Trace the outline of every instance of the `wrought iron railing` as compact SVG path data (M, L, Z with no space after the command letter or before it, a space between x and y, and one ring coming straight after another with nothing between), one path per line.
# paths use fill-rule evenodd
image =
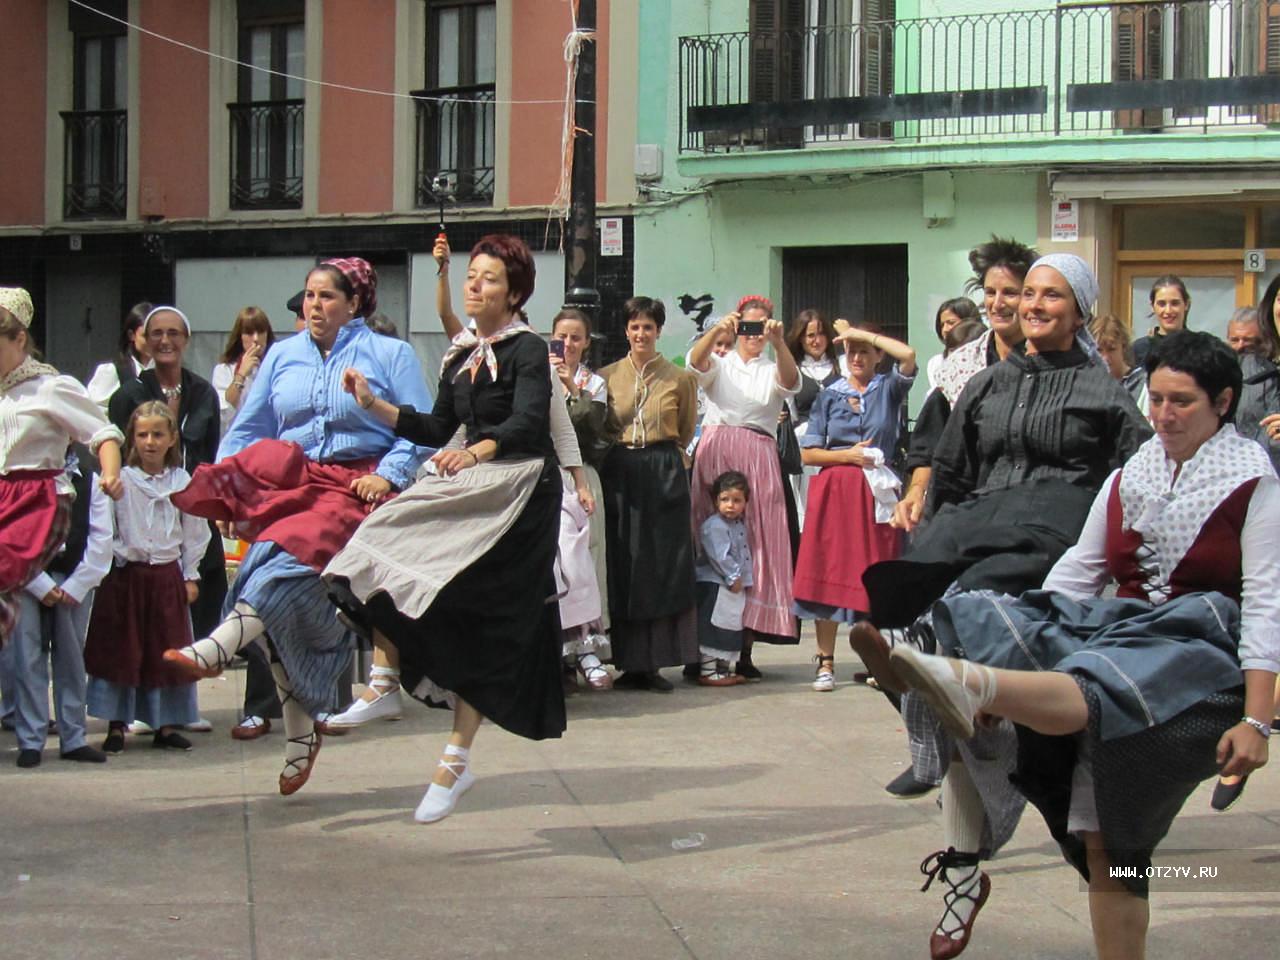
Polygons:
M288 209L301 207L303 194L304 130L304 101L299 99L228 104L230 119L230 204L233 209Z
M452 88L416 91L416 121L415 202L418 207L432 207L439 201L438 178L443 178L447 186L444 192L448 202L467 204L487 204L492 202L494 187L495 113L493 85L475 85Z
M896 142L972 141L1111 134L1132 130L1178 131L1280 122L1280 4L1272 0L1135 0L1129 3L1065 3L1049 9L683 37L679 41L680 150L697 152L808 147L833 142L892 140Z
M61 111L64 127L64 167L63 214L66 219L111 219L124 217L127 189L127 111L123 110Z

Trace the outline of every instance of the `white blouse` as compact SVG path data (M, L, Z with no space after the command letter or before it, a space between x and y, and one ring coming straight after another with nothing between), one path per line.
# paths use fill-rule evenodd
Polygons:
M96 453L102 442L112 439L123 444L123 436L117 428L108 422L100 406L93 401L78 381L67 375L42 375L19 383L0 396L0 477L15 471L38 470L61 470L65 467L67 447L73 440L85 443ZM63 476L59 480L59 494L72 492L71 482Z
M114 361L98 364L88 383L86 388L90 398L105 409L111 397L121 386L118 373ZM136 357L130 356L131 361L134 367L135 375L139 375L143 370L150 369L154 366L154 361L149 360L146 364L140 364Z
M794 387L788 388L780 384L777 364L763 356L747 361L734 350L722 357L713 354L709 356L710 365L707 371L700 371L687 364L687 368L695 375L707 398L704 426L722 425L747 427L769 435L776 433L779 414L786 399L798 393L800 385L799 377Z
M117 565L129 562L159 565L180 561L185 581L200 580L198 567L211 537L208 521L182 512L170 502L171 495L184 489L190 481L190 475L181 467L172 467L155 476L131 465L120 472L124 488L122 499L112 504L115 524L113 551Z
M1252 494L1241 536L1243 584L1242 592L1240 641L1238 651L1242 669L1255 669L1280 673L1280 484L1273 476L1260 478ZM1108 505L1112 489L1121 474L1117 469L1104 483L1094 502L1077 543L1062 556L1047 576L1042 588L1079 600L1098 596L1111 579L1106 560Z
M227 398L226 393L235 376L236 364L230 363L219 363L212 369L210 382L217 392L220 407L221 435L226 434L238 410L238 406L231 404ZM260 368L259 364L246 378L240 393L241 402L247 396Z

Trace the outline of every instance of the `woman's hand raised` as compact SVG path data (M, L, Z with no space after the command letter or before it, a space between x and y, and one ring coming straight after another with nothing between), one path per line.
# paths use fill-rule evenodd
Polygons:
M354 368L346 368L342 376L342 386L344 390L352 395L360 406L366 409L373 404L374 396L369 387L366 377L358 370Z

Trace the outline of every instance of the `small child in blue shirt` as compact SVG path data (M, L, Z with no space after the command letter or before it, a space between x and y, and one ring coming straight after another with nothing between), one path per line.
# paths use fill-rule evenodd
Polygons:
M733 669L743 650L743 616L746 588L752 586L752 566L745 515L750 489L746 476L737 471L727 471L716 478L711 487L711 496L717 512L708 517L700 528L700 551L695 570L698 612L698 636L701 664L698 682L705 686L729 686L744 682L746 678L736 674Z

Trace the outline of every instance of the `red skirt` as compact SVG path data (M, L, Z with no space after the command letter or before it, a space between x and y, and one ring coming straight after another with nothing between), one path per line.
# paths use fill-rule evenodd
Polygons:
M184 580L180 564L175 561L167 564L130 563L112 568L95 594L84 654L86 672L91 676L125 687L161 688L189 684L190 677L163 661L163 651L191 644L192 634Z
M72 497L57 495L55 481L61 470L43 471L15 471L0 479L0 646L4 645L17 622L18 600L10 594L24 586L50 563L66 539L70 524Z
M851 465L826 466L810 481L806 519L797 560L793 594L797 601L822 604L857 611L869 611L870 603L861 575L871 564L896 558L900 554L901 534L897 529L875 522L875 501L862 468Z
M308 459L297 443L265 439L216 464L199 466L187 487L170 499L183 512L213 520L233 522L242 540L275 542L295 558L320 572L345 544L373 506L360 500L350 489L351 482L374 471L379 459L323 464Z

